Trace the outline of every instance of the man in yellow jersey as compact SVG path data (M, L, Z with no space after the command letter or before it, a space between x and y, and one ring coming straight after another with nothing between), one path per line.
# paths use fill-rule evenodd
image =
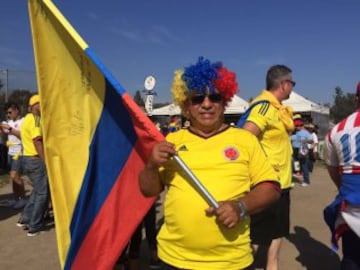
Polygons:
M292 175L291 167L292 147L289 135L294 129L292 114L292 109L282 105L282 101L288 99L295 84L292 78L292 71L287 67L283 65L274 65L267 71L266 82L267 88L257 97L251 103L258 102L251 111L243 127L257 136L261 144L280 180L282 193L280 200L275 204L269 208L255 215L251 216L251 237L255 254L259 246L268 246L267 261L266 270L274 270L278 269L278 258L282 237L289 235L290 220L289 216L290 206L290 199L289 192L291 187Z
M39 95L33 95L29 101L30 112L25 117L22 124L20 133L23 145L23 161L24 173L28 175L33 184L33 190L17 224L17 226L27 228L28 230L27 236L34 236L39 234L42 230L44 219L44 214L48 206L49 196L48 181L46 169L44 161L44 156L40 118L40 99Z
M256 137L244 130L229 126L223 122L225 108L238 90L236 75L223 66L221 62L213 63L201 57L197 63L175 73L172 89L173 98L176 104L180 106L183 114L190 122L190 126L168 134L166 140L155 145L148 163L139 176L140 189L145 196L156 196L167 187L164 204L164 222L158 235L158 255L162 262L161 269L221 269L234 270L247 269L253 261L250 243L249 215L264 209L280 197L278 180ZM181 158L219 204L217 208L209 206L206 201L196 190L172 157L175 153Z

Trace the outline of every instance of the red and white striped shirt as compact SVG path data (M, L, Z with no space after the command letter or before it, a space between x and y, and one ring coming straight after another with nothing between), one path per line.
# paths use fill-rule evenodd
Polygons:
M325 162L330 166L340 167L340 172L343 174L360 174L360 111L358 110L347 117L340 122L333 128L329 131L325 139L325 148L324 154Z

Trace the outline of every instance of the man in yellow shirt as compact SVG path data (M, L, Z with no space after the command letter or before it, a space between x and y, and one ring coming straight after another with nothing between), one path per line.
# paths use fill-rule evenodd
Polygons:
M222 269L233 270L246 269L253 261L249 235L249 220L248 215L264 209L279 198L279 185L276 174L270 165L256 137L250 133L223 123L225 108L238 89L235 74L224 67L221 62L212 63L200 57L197 63L182 70L176 71L172 89L174 101L181 107L183 115L190 120L190 126L167 135L166 140L155 145L148 163L139 176L140 188L145 196L156 196L167 187L167 192L164 203L164 222L158 235L158 255L162 262L162 269L196 269L201 270ZM209 207L205 199L198 193L184 173L171 157L176 154L180 157L219 203L219 207Z
M24 149L23 156L23 161L24 173L28 175L33 184L33 189L29 199L16 226L22 227L26 227L28 230L27 236L33 236L38 235L42 229L44 220L44 214L48 207L49 195L48 181L46 169L44 161L44 155L42 137L40 118L40 99L39 95L33 95L29 101L30 112L25 117L22 124L20 132Z
M269 246L267 257L267 270L278 270L278 258L282 237L289 235L290 217L290 197L289 193L291 186L292 175L291 166L292 148L289 134L294 130L294 126L292 116L292 109L282 105L282 101L288 99L295 84L292 78L292 70L283 65L274 65L267 71L266 82L267 88L257 97L251 103L258 102L252 109L243 127L245 129L257 136L272 166L280 179L282 193L279 201L269 208L255 215L251 216L251 237L255 254L259 246Z

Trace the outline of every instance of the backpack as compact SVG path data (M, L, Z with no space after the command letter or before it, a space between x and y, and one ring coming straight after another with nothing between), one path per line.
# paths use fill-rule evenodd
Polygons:
M242 114L236 125L238 127L242 128L247 120L248 117L252 109L252 108L261 103L265 103L270 104L270 101L266 100L258 100L250 105L248 109Z

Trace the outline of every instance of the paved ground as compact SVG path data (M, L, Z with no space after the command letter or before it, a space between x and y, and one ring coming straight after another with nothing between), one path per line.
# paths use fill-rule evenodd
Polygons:
M339 269L339 256L331 252L329 245L329 235L328 230L322 219L322 209L332 200L336 193L336 191L329 178L326 171L323 166L317 165L311 179L312 183L310 187L302 187L297 184L292 191L291 220L291 235L284 243L281 252L280 269L285 270L299 270L303 269L312 270L332 270ZM25 232L21 229L15 226L19 216L19 212L0 206L0 269L12 270L25 269L42 269L51 270L60 269L57 254L55 235L55 228L50 227L48 231L36 237L27 237ZM0 202L10 197L10 183L4 183L4 176L0 182ZM148 269L146 266L147 256L144 251L142 255L141 270Z

